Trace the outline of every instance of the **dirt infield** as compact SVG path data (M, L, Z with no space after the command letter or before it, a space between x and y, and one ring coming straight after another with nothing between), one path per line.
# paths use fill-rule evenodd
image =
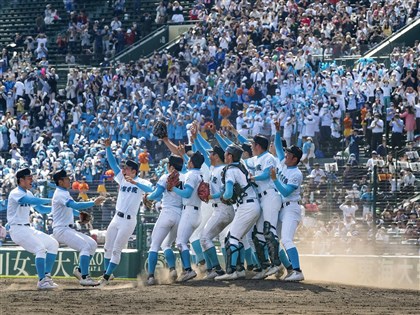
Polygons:
M273 279L267 279L262 281L240 280L228 282L213 282L196 280L183 284L144 286L142 281L115 280L103 289L80 287L75 279L55 279L60 287L53 291L36 291L36 279L22 279L0 278L0 314L158 314L348 314L419 314L419 291L383 289L311 282L289 283Z

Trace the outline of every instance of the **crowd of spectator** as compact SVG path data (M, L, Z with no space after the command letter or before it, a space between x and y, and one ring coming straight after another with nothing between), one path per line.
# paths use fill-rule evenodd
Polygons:
M420 134L419 71L420 44L417 40L412 47L396 47L386 64L362 57L353 66L322 62L320 55L341 56L359 54L417 17L417 3L410 1L322 3L318 0L314 2L274 1L236 1L198 2L193 13L200 21L184 35L171 52L165 50L129 63L112 63L102 68L71 67L64 87L60 89L55 68L48 64L48 39L41 33L33 40L25 39L26 52L13 53L3 49L0 64L0 168L3 200L14 184L14 174L19 167L27 164L37 176L38 186L49 187L51 173L62 167L74 175L74 180L96 187L106 180L108 168L101 140L110 137L119 162L129 158L144 164L155 164L168 155L165 145L151 134L153 124L157 119L167 121L169 138L176 143L188 141L188 125L194 120L199 122L203 136L212 139L209 124L215 124L231 137L228 119L242 136L251 137L258 133L272 137L276 120L281 122L283 136L288 144L297 144L303 148L308 179L305 187L311 209L322 209L328 201L324 194L332 181L343 186L331 192L338 211L346 199L357 204L362 221L368 224L374 217L371 211L371 192L373 165L378 165L380 193L414 192L416 165L417 135ZM112 47L104 36L90 38L91 31L102 33L106 30L123 34L124 41L129 30L134 34L138 31L134 25L124 30L118 17L121 13L119 9L113 21L95 21L91 23L85 13L76 14L66 0L70 16L69 33L86 34L85 46L107 56L107 49L117 51L118 40ZM320 166L313 163L314 158L332 157L336 152L337 166L345 167L343 172L328 170L320 175ZM175 15L177 4L163 1L168 17L163 23ZM355 216L344 216L339 226L356 226ZM360 152L366 152L370 158L364 166ZM221 108L229 108L230 116L222 115ZM350 193L356 183L359 196ZM153 176L145 171L141 176ZM66 50L72 48L69 40Z

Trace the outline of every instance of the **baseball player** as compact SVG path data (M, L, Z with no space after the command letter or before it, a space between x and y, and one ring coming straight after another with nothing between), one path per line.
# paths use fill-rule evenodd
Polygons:
M259 265L259 262L253 247L252 236L253 229L250 229L242 240L244 253L243 255L247 264L247 270L254 270L254 268L257 273L263 271ZM254 160L252 154L252 148L247 139L240 135L231 124L231 131L237 138L241 144L241 147L243 151L242 160L250 174L254 174L255 170L254 164ZM228 138L222 137L222 135L216 132L215 136L224 151L229 146L227 145L233 144ZM225 238L222 237L221 242L223 244ZM222 246L222 251L224 251L224 246ZM225 251L223 256L226 256Z
M304 280L304 276L300 267L299 257L298 252L293 240L298 225L301 220L300 195L300 189L303 179L303 175L297 166L303 154L301 149L294 145L286 149L286 154L282 145L279 127L275 137L275 145L277 156L280 162L278 171L274 168L271 169L270 175L277 189L282 196L282 206L279 217L281 224L281 240L291 263L293 269L288 271L288 273L284 280L289 281L300 281Z
M85 286L95 286L100 284L89 276L89 267L90 261L96 250L98 244L91 237L75 230L74 217L79 215L79 210L85 209L96 205L100 205L106 198L102 196L90 202L75 202L68 191L71 186L70 178L65 170L60 170L53 175L53 179L57 187L54 193L52 200L53 232L54 238L59 242L65 244L69 247L79 251L79 267L74 270L73 274L79 281L80 285Z
M211 213L205 211L203 217L203 212L200 207L200 212L201 218L199 226L195 229L190 238L190 243L195 255L195 261L199 267L204 263L205 263L202 248L201 249L199 238L200 232L204 226L205 221L207 220L206 217L210 217ZM186 174L188 170L187 163L188 165L189 158L195 150L194 151L191 145L181 146L177 146L167 137L161 138L165 144L172 154L179 155L183 157L185 163L182 172L184 174ZM201 175L203 176L203 180L207 180L207 174L210 173L206 165L203 164L201 170ZM192 126L196 126L193 123ZM191 131L191 127L189 131Z
M106 154L108 162L115 174L114 179L119 185L119 191L116 204L116 211L114 216L107 229L104 248L104 266L105 272L100 282L101 287L109 283L109 279L113 272L120 262L122 249L125 247L137 224L137 215L144 192L149 193L153 191L151 183L138 177L139 165L135 162L131 160L126 161L123 169L120 169L110 147L111 139L107 139L103 142L106 148Z
M256 222L260 214L260 206L257 198L257 194L253 186L248 177L248 172L240 161L243 151L239 146L231 144L226 148L224 159L227 165L224 169L224 173L222 177L222 184L224 181L224 191L222 195L222 201L226 202L226 200L237 201L237 207L235 216L231 224L225 245L226 247L226 274L215 277L214 280L231 280L241 278L245 278L245 271L241 263L240 250L243 245L241 240L250 229ZM240 189L240 194L236 200L232 200L234 193L234 188L237 192L238 188Z
M31 209L31 205L39 206L35 208L42 213L42 206L51 202L50 199L35 198L31 192L33 178L29 168L18 170L16 176L18 186L11 191L8 198L7 214L7 218L10 228L9 232L12 240L18 245L22 246L26 250L35 254L35 264L39 279L37 288L41 290L58 288L58 285L54 283L51 277L51 273L58 250L59 244L53 237L37 230L30 226L29 220L29 216Z
M206 223L201 233L200 242L204 252L207 268L207 273L204 279L212 280L217 276L222 275L225 273L220 266L215 246L213 242L214 237L220 234L232 221L234 217L234 210L232 205L223 204L220 200L222 185L222 172L225 165L224 162L224 152L218 145L204 152L204 148L201 146L201 142L197 138L197 146L204 156L208 155L212 167L209 185L210 183L210 193L209 200L211 200L211 205L214 210L211 216Z
M182 282L187 281L197 276L196 272L191 267L191 262L189 249L187 243L196 228L200 225L201 219L200 209L201 201L198 196L197 191L198 187L202 180L200 169L204 161L203 155L197 151L189 158L188 165L188 171L186 174L183 189L175 187L172 189L175 193L183 198L183 209L177 232L176 244L179 250L184 270L177 281Z
M279 196L273 182L270 177L270 170L275 167L276 161L273 155L268 152L269 146L269 140L265 137L261 135L255 135L252 142L254 175L251 175L251 179L257 184L257 190L262 210L262 214L258 220L253 232L252 237L258 259L262 270L255 275L252 279L262 279L270 275L277 273L281 264L279 257L279 243L276 229L279 215L280 207L282 203L280 194ZM264 248L267 244L269 256L271 261L271 266L266 256Z
M169 174L166 174L162 175L157 183L153 193L147 196L147 200L157 200L161 198L162 210L152 232L151 239L151 244L148 256L148 275L147 284L152 285L156 284L155 276L154 275L158 258L158 253L160 246L164 252L165 258L170 269L170 279L174 281L177 279L177 273L175 269L175 257L171 247L172 244L175 240L179 222L181 217L182 207L182 198L174 192L166 190L166 184L168 175L175 171L181 172L183 165L183 160L181 157L174 155L169 156L168 169Z

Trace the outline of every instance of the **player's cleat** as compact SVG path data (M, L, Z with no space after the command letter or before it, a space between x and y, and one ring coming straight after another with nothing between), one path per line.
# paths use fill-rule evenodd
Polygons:
M280 267L279 265L279 269L275 275L276 279L280 279L284 274L286 270L286 269L282 264Z
M38 282L37 286L38 290L51 290L57 288L57 286L52 285L55 283L51 283L50 279L49 279L46 277L45 276L42 280L38 281Z
M85 286L98 286L99 284L99 282L98 281L94 281L90 276L87 276L85 279L81 278L83 279L79 280L80 285Z
M149 277L147 280L147 285L156 285L157 283L154 277Z
M302 272L300 271L294 270L290 270L287 275L284 279L286 281L294 282L295 281L302 281L304 280L304 276Z
M45 276L45 280L46 278L48 282L49 281L50 284L55 288L59 287L57 286L59 285L55 283L52 278L50 273L46 273Z
M202 279L207 280L214 280L216 277L224 275L226 273L222 270L217 270L213 269L213 270L207 272L206 276Z
M107 286L105 285L109 285L109 280L107 280L102 276L99 281L99 285L97 286L102 287L100 288Z
M109 282L110 281L115 279L115 277L112 273L109 278Z
M175 269L174 270L170 270L169 275L170 280L173 282L175 282L178 277L177 272Z
M219 281L230 280L234 280L242 278L245 278L245 270L241 270L243 271L234 271L233 273L221 275L214 278L214 280Z
M266 274L269 268L265 268L263 269L252 277L253 280L258 280L265 279L267 277Z
M184 282L194 278L197 276L197 273L193 270L189 271L183 271L180 276L177 280L177 282Z
M266 277L276 274L279 270L280 269L279 266L274 266L276 265L269 267L265 275Z
M82 275L78 267L74 267L76 268L73 270L73 274L75 278L76 277L79 281L82 280Z
M206 271L206 265L204 264L199 264L197 265L198 271L200 274L204 274Z

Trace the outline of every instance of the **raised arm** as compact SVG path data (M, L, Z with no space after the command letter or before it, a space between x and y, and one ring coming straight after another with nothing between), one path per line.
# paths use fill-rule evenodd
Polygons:
M211 166L210 158L209 157L209 153L202 145L201 141L198 140L198 137L197 137L194 142L193 144L199 152L203 154L206 165L209 167ZM204 138L203 140L205 141ZM211 149L211 146L210 147Z
M109 138L104 140L104 144L106 148L106 154L108 162L113 171L115 176L119 174L121 170L119 167L117 162L113 154L110 146L111 144L111 138Z
M215 136L216 139L220 145L221 148L225 151L229 145L227 141L226 141L224 137L223 137L218 133L216 133Z
M280 133L280 131L277 131L275 137L275 141L274 141L276 152L276 154L279 160L281 161L284 159L285 155L284 150L282 144Z

